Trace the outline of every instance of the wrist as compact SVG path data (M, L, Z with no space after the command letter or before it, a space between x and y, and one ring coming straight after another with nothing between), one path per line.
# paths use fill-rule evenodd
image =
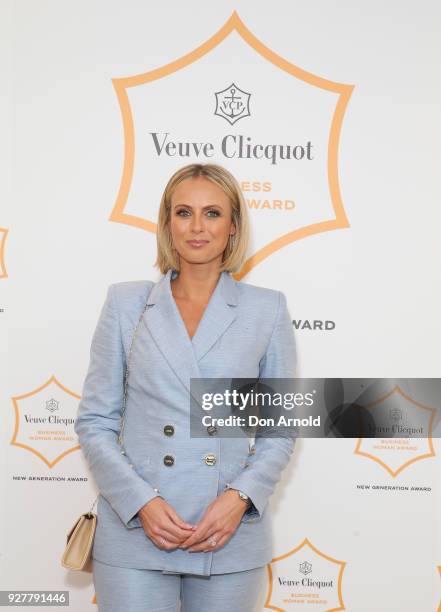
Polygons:
M252 505L252 502L250 498L244 493L238 489L234 489L233 487L226 486L225 488L225 492L229 491L233 492L236 498L240 503L244 510L248 510Z

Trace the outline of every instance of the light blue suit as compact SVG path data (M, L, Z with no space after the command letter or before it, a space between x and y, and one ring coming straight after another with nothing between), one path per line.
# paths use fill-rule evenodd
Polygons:
M110 565L142 569L158 569L166 573L187 573L206 575L241 571L265 565L273 557L271 528L268 501L293 451L295 438L257 438L251 453L247 436L228 438L213 435L202 438L190 437L189 400L190 378L253 378L294 377L296 357L294 333L284 293L236 281L227 271L222 273L194 336L190 339L172 294L170 281L177 273L170 270L155 284L151 281L130 281L111 284L92 341L89 366L75 424L75 430L88 464L100 491L97 527L92 557ZM137 511L155 496L162 495L185 521L196 525L207 507L222 491L227 483L244 492L252 499L254 507L244 515L235 533L221 549L211 552L190 552L179 548L167 551L157 547L144 532ZM148 306L143 316L133 345L128 383L124 433L125 456L117 442L123 395L123 379L131 338L150 291ZM216 462L211 466L205 460L206 454L215 454ZM165 455L173 455L174 463L168 466L164 461ZM174 428L173 435L166 435L163 428L168 425Z

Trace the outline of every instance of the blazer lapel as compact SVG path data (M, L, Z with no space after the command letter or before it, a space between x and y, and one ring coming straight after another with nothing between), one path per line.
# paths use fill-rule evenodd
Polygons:
M236 318L235 307L238 302L238 292L236 282L228 272L222 272L217 285L204 312L195 334L191 340L189 336L171 291L170 280L178 274L175 270L168 270L154 286L151 290L143 320L157 346L167 361L169 365L186 389L190 394L190 378L203 378L198 364L201 359L224 333Z

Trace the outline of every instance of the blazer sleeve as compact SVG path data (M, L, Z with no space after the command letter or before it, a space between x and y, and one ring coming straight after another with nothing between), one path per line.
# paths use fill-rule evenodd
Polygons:
M289 461L295 445L296 435L291 434L282 438L258 436L258 431L255 438L255 453L247 459L248 466L229 484L231 488L235 488L241 490L251 498L252 504L242 517L242 522L252 521L260 519L266 507L269 498ZM296 348L294 332L284 293L278 291L278 307L273 330L265 353L260 362L260 378L293 378L296 365Z
M123 398L123 387L126 364L125 353L122 342L120 324L115 302L115 285L110 285L92 340L90 351L90 361L82 392L74 428L91 472L102 495L110 504L127 528L142 527L137 513L145 504L158 495L149 483L138 475L126 456L121 453L121 447L117 439L120 429L120 421Z

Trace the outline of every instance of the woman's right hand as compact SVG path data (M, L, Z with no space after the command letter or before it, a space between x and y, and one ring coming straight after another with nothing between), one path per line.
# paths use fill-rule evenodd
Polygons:
M182 520L171 505L160 496L156 496L141 508L138 513L141 523L146 534L160 549L169 550L179 547L181 543L187 540L196 527Z

